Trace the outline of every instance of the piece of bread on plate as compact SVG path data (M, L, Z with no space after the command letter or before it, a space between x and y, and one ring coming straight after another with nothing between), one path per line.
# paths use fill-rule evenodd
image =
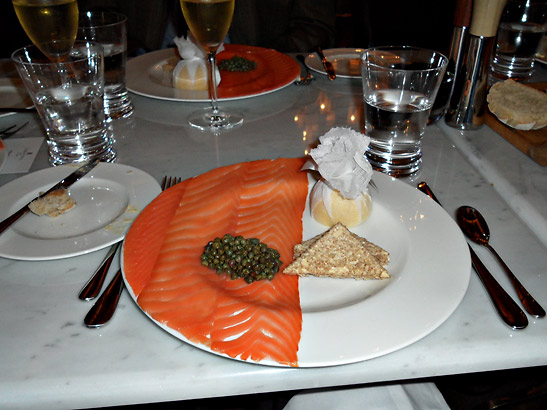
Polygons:
M351 232L342 223L337 223L326 232L295 246L294 251L294 261L283 270L285 274L304 276L311 275L321 277L367 279L384 279L390 277L385 267L389 261L389 253L376 245Z
M500 121L509 126L516 129L525 130L539 129L547 126L547 94L541 91L509 79L504 81L493 84L489 91L487 98L488 106L490 110Z
M39 216L46 215L52 217L56 217L72 209L76 204L75 200L69 195L67 190L63 188L53 191L44 197L36 199L29 204L29 207L32 212Z

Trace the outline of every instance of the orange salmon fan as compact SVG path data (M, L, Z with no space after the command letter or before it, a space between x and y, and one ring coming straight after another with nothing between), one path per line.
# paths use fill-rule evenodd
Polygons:
M302 330L302 313L300 305L298 277L281 274L282 270L293 260L293 246L302 241L302 219L308 191L307 172L300 172L305 158L283 159L241 163L215 169L199 176L188 179L165 191L146 207L132 225L125 239L123 250L123 270L126 282L142 310L154 320L181 334L189 342L206 347L214 352L240 360L267 361L283 365L298 366L297 354ZM201 255L207 242L226 233L258 239L279 251L283 265L272 281L261 280L248 285L243 279L233 280L201 265Z

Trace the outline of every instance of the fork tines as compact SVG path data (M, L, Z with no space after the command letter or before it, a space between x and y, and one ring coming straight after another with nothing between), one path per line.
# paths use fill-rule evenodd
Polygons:
M165 176L162 181L161 186L162 191L175 185L182 181L183 180L179 177L171 177Z

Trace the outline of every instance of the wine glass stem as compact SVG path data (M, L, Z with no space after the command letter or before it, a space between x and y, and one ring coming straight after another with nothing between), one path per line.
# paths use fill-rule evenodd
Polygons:
M216 72L215 68L216 66L216 52L209 52L207 56L208 62L208 66L207 64L208 69L209 81L209 91L211 102L213 112L218 112L217 95Z

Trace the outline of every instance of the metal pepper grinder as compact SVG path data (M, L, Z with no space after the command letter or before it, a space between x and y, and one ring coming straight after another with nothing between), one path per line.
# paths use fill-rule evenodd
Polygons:
M446 112L453 90L457 73L462 59L463 50L471 19L472 5L472 0L457 0L454 11L453 26L453 31L448 56L448 63L447 68L438 92L429 117L429 122L434 122L441 118Z
M487 78L489 71L490 61L495 42L495 38L502 12L505 6L506 0L473 0L473 6L469 33L462 60L457 73L452 95L445 118L446 123L453 127L461 129L475 129L483 125L486 106Z

